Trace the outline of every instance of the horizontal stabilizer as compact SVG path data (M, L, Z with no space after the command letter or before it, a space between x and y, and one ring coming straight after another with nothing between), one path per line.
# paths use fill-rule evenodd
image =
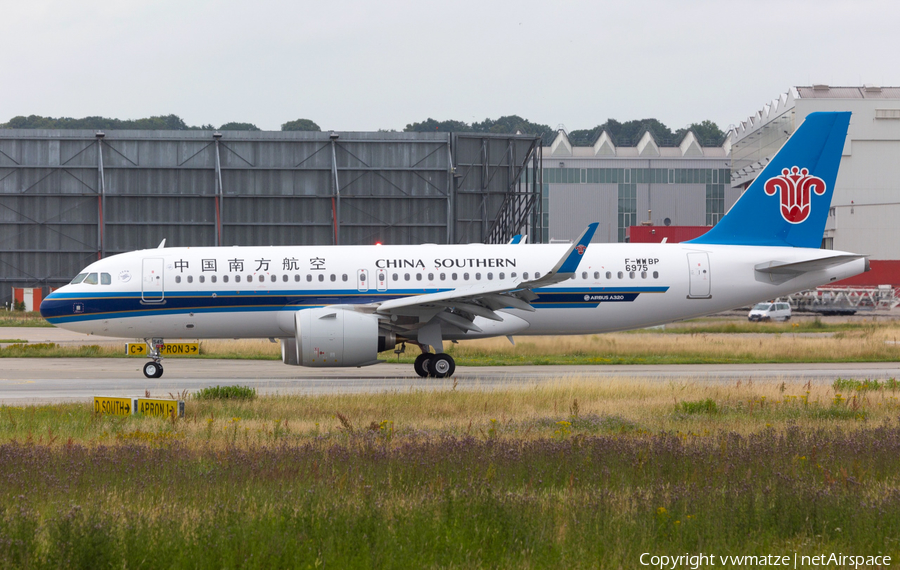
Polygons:
M772 261L756 265L755 270L759 272L780 275L792 275L822 270L825 269L859 259L865 258L867 256L847 254L799 262L792 262Z

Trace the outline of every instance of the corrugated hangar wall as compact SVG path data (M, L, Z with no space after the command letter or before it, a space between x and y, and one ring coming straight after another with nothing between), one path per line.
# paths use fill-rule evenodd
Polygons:
M10 302L11 287L55 287L66 283L82 268L99 257L156 246L165 238L168 246L445 243L502 242L532 226L541 204L526 180L540 180L540 138L528 135L492 135L469 133L126 131L32 130L0 130L0 303Z

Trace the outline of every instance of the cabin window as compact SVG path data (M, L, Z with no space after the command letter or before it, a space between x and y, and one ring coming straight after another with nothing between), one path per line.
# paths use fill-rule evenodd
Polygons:
M177 283L181 283L181 277L180 275L176 275L175 278L175 282Z
M658 279L659 274L658 271L654 271L652 275L654 279Z
M318 277L318 281L323 283L325 278L323 274L319 274Z
M454 272L454 273L451 274L451 277L453 281L456 281L458 277L458 274Z
M310 274L309 273L306 277L307 282L311 282L312 280L312 275Z
M359 280L364 283L366 280L366 274L364 273L360 273L359 276ZM344 281L346 281L346 274L344 277Z
M417 281L421 281L422 279L422 275L421 273L417 273L416 275L416 279Z
M541 275L540 272L535 272L535 279L539 279Z
M336 276L335 274L331 274L330 276L330 280L331 282L335 282L336 280Z
M205 283L205 276L201 275L199 277L199 282L201 283Z
M87 275L87 277L83 280L84 284L89 284L94 285L98 284L98 274L96 273L91 273Z
M240 283L241 281L241 276L239 275L235 275L235 283Z
M467 272L463 273L463 280L469 280L469 274L470 273Z
M585 280L588 278L588 274L585 270L583 273L582 271L582 279Z
M295 274L294 276L294 280L295 282L299 282L300 280L300 276L299 274Z
M595 280L600 278L600 275L599 271L595 271L594 274L594 278Z
M611 279L612 277L612 273L608 271L606 273L606 279Z
M216 283L217 279L217 277L216 275L212 275L211 277L211 281L212 283Z
M504 272L500 272L498 276L498 279L502 280L505 279L505 274Z
M248 283L253 281L253 277L252 275L248 275L247 277L247 281Z
M529 280L529 273L527 272L523 272L523 279L527 280L528 278Z
M617 274L618 279L623 279L624 276L623 272L619 271Z
M630 279L634 279L635 277L635 273L636 272L633 271L629 272L629 277Z
M228 283L229 281L229 276L227 275L223 275L223 281L224 283Z
M399 279L399 277L397 273L393 273L392 276L393 281L398 281Z
M275 275L271 275L270 280L272 282L276 282L276 277ZM285 274L284 279L284 281L287 281L287 277Z
M111 277L109 273L101 273L101 284L104 285L110 285L111 283Z
M492 280L493 279L493 275L490 271L488 274L487 272L487 278L488 280Z
M193 281L193 276L189 275L187 277L187 281L188 283L192 283Z
M433 273L429 273L428 276L428 281L430 282L434 280L434 275Z
M516 272L512 272L511 274L511 278L515 279L517 277L517 273Z
M648 272L645 271L641 272L641 277L642 279L646 279L647 277L647 273Z
M343 282L347 282L348 280L348 275L346 274L342 274L342 280Z
M282 276L282 281L284 282L288 282L289 278L287 274L286 274Z
M446 274L441 272L439 277L441 281L444 281L446 278Z

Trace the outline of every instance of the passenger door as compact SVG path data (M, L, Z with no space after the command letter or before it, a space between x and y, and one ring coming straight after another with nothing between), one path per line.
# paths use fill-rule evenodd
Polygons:
M142 301L146 303L162 303L164 300L164 260L161 258L146 258L143 260L142 283Z
M687 254L690 274L690 281L688 298L700 298L704 299L711 298L710 275L710 271L708 254L704 252L693 252Z

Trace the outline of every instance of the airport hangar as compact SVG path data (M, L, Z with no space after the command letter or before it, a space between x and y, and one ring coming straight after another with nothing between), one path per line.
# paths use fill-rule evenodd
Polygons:
M647 132L637 141L614 141L604 131L591 147L573 147L561 128L550 146L543 148L542 229L546 240L572 240L588 222L598 220L602 223L593 241L610 242L637 241L683 241L700 235L717 222L745 190L810 112L821 111L849 111L853 113L821 247L870 254L872 271L840 283L849 286L900 285L900 91L899 87L835 87L815 85L793 87L729 131L722 146L712 146L689 133L680 141L657 141Z
M533 239L542 240L539 224L541 200L530 180L540 180L541 137L521 134L356 132L122 131L0 129L0 306L11 303L14 290L20 298L24 288L35 288L33 307L52 288L62 286L93 260L126 251L156 247L165 238L166 246L467 243L506 243L523 228L538 227Z

